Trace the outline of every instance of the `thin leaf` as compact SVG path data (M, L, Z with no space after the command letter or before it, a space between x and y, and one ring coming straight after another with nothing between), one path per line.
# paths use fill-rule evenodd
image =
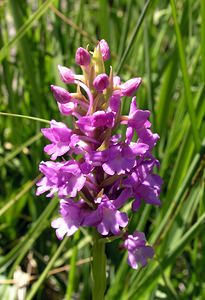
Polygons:
M140 16L138 19L137 23L133 31L132 35L128 44L126 48L122 57L121 59L120 57L120 62L116 71L117 75L120 72L126 59L132 48L134 44L134 42L137 36L142 24L145 17L151 4L153 3L153 0L147 0L147 1L144 6Z
M21 152L24 148L29 146L40 139L42 136L42 134L41 133L37 133L36 135L29 139L21 145L18 147L13 151L7 155L1 160L0 161L0 167L1 167L20 153L21 153Z
M47 120L41 118L35 117L24 115L10 113L0 112L0 115L5 116L14 117L27 119L32 120L39 122L41 122L45 123L50 124L50 122L51 121Z
M75 233L74 238L74 240L75 244L72 249L72 255L70 265L70 269L67 286L67 289L65 297L66 300L72 300L72 294L74 290L75 280L76 266L77 256L78 250L77 243L80 237L80 232L79 230Z
M0 51L0 61L1 61L7 56L10 49L22 38L33 25L33 23L41 17L46 11L49 7L53 1L54 0L46 0L38 9L24 24L19 30L13 39L6 44Z
M68 241L68 237L65 237L63 241L61 243L57 250L52 257L48 263L46 267L41 275L37 281L32 287L31 291L29 293L26 298L26 300L30 300L34 297L42 283L46 280L47 277L49 272L53 266L58 257L59 257L65 246Z
M195 143L196 150L200 150L200 139L199 134L197 130L196 123L196 117L192 100L192 96L191 94L189 78L187 69L186 64L185 53L182 39L180 30L177 19L177 14L175 2L174 0L169 0L171 1L172 13L174 21L175 26L176 36L178 46L180 61L183 79L186 97L185 96L188 111L191 123L192 132Z

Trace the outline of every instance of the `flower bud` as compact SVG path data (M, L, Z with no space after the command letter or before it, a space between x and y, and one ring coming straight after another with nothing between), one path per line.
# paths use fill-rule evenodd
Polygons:
M119 111L121 102L120 91L118 90L119 91L115 91L111 96L109 100L109 107L111 111L117 113Z
M97 91L101 92L108 87L109 83L109 79L108 75L104 73L105 74L101 74L96 77L93 82L94 87Z
M109 47L107 43L103 38L102 40L100 40L99 44L102 55L104 61L108 60L109 58L110 60L110 51Z
M81 66L85 66L89 65L91 60L89 52L85 49L81 47L79 47L76 52L76 54L75 59L77 64Z
M142 78L134 78L132 79L131 79L126 82L120 86L121 88L122 96L133 96L133 95L136 91L140 85L142 80L140 79Z
M68 91L61 87L53 85L51 85L51 89L56 100L58 102L62 104L68 103L72 98L71 94Z
M61 104L63 103L58 103L58 107L61 114L67 116L73 115L73 114L77 108L77 104L73 102L68 102L70 103Z
M66 67L59 65L58 64L58 68L61 80L65 83L67 84L71 84L74 83L75 77L75 75L72 70Z

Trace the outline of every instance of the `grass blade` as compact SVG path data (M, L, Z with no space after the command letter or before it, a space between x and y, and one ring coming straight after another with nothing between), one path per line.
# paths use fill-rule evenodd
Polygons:
M172 13L174 21L175 27L176 36L180 60L181 68L184 84L185 91L186 97L185 96L188 111L191 123L192 132L195 143L196 150L200 150L200 140L196 125L196 117L192 100L192 96L191 94L189 78L187 69L186 64L185 53L182 39L180 30L177 19L177 15L175 1L173 0L169 0L171 1Z
M139 284L139 285L134 288L130 293L126 300L130 299L134 299L133 298L136 292L139 295L143 293L143 289L145 291L147 286L148 286L158 279L158 277L161 273L163 269L164 271L169 265L173 263L173 261L184 249L187 244L188 243L204 228L205 222L205 212L197 221L184 235L176 245L172 251L166 255L160 263L160 266L157 267L153 270L146 276L143 279Z
M202 65L202 81L205 82L205 1L203 0L201 0L201 51L202 63L201 67Z
M34 22L40 18L46 11L49 7L53 1L54 0L46 0L38 9L24 24L19 30L13 39L6 44L0 51L0 61L2 61L7 55L10 49L23 37L32 26Z
M68 279L66 295L65 299L68 300L72 300L72 294L74 289L75 279L76 266L77 256L78 250L77 243L80 237L80 231L78 230L75 234L73 239L75 244L72 249L72 254L70 266L70 270Z
M39 178L38 176L37 178L33 179L35 180L29 181L23 186L21 191L14 197L5 204L0 210L0 217L13 205L19 200L20 200L22 196L26 193L32 188Z
M29 139L21 145L18 147L13 151L7 155L4 159L0 160L0 166L1 168L4 164L8 163L8 161L12 159L20 153L24 148L29 146L33 143L37 141L42 137L42 133L37 133L37 134Z
M99 16L100 34L100 39L105 39L109 44L110 42L110 29L109 22L110 24L109 11L109 2L105 0L100 0L99 3Z
M33 286L30 292L26 298L26 300L30 300L33 299L33 298L37 292L39 288L44 281L48 275L49 272L53 266L55 262L60 255L68 240L68 237L65 237L63 241L61 243L57 250L53 256L50 260L48 264L41 275L37 281Z
M48 216L49 217L56 207L58 203L58 199L54 197L47 206L40 216L22 239L11 251L0 260L0 268L4 268L9 264L18 256L17 260L13 266L13 269L15 269L15 266L19 264L22 259L25 255L28 250L35 241L45 227L47 220Z
M122 55L124 51L126 43L127 33L128 35L129 26L131 18L131 11L133 0L129 0L128 2L127 0L127 4L125 17L125 21L123 25L122 33L120 41L118 57L122 57Z
M50 121L49 120L41 119L43 118L34 117L26 115L15 114L11 113L0 112L0 115L5 116L14 117L28 119L36 121L45 123L50 124Z
M163 229L166 228L166 225L168 222L172 213L175 209L178 202L182 196L186 189L189 185L198 167L200 162L201 162L201 158L204 153L205 149L205 139L202 144L202 149L201 153L196 154L194 159L187 173L186 177L183 182L183 183L177 193L171 205L167 211L165 216L163 216L163 220L161 220L159 225L153 235L150 241L152 243L156 242L156 241L159 237Z
M121 59L120 57L120 62L117 69L116 73L118 74L121 70L126 59L131 50L138 33L140 29L146 14L147 14L149 8L151 4L152 2L153 4L153 0L148 0L145 4L142 11L140 16L134 29L132 35L128 44L126 48L122 57Z

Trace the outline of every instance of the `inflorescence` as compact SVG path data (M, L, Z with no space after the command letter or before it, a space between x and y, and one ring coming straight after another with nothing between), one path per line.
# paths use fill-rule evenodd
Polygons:
M132 235L128 233L129 218L127 213L121 211L125 204L130 203L132 213L137 212L142 201L155 205L160 205L159 195L162 182L161 178L154 173L154 166L159 167L159 162L151 154L153 148L159 138L158 134L152 133L149 118L150 114L149 110L141 110L137 107L135 94L141 83L141 78L133 78L122 84L119 76L113 76L112 67L108 76L105 71L104 61L110 59L110 50L106 40L101 40L92 54L86 49L78 48L76 52L76 63L81 67L83 75L77 75L69 68L62 66L58 67L61 80L66 84L76 84L76 93L71 93L61 87L52 85L51 89L56 100L60 111L63 116L73 116L73 129L68 128L64 123L53 120L50 123L50 128L43 128L42 133L51 142L43 150L50 156L51 161L41 162L39 168L44 176L37 184L37 196L48 191L47 198L57 194L60 200L60 217L52 222L52 227L56 229L56 234L59 239L63 239L64 235L71 236L81 227L95 227L100 235L107 237L118 236L123 239L123 247L128 250L128 263L132 268L137 269L139 262L143 267L147 262L147 258L152 258L154 254L152 247L147 245L144 233L136 231ZM132 97L128 115L121 115L121 109L122 102L129 99L123 97ZM118 133L120 127L124 127L124 135Z

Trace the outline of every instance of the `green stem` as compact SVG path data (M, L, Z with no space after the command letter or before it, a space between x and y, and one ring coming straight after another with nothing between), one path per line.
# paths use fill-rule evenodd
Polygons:
M0 115L12 117L16 117L28 119L33 120L40 122L46 123L50 124L50 121L48 120L36 117L29 116L25 115L17 114L10 113L0 112Z
M70 262L70 268L68 280L66 295L65 300L71 300L72 298L72 294L74 289L76 273L76 263L78 251L78 244L77 244L80 237L80 230L79 230L75 233L74 238L74 242L75 244L72 251L72 256Z
M105 291L106 287L106 262L105 247L105 243L100 242L100 236L96 233L93 239L93 252L92 273L93 284L92 289L92 300L103 300L104 298Z

